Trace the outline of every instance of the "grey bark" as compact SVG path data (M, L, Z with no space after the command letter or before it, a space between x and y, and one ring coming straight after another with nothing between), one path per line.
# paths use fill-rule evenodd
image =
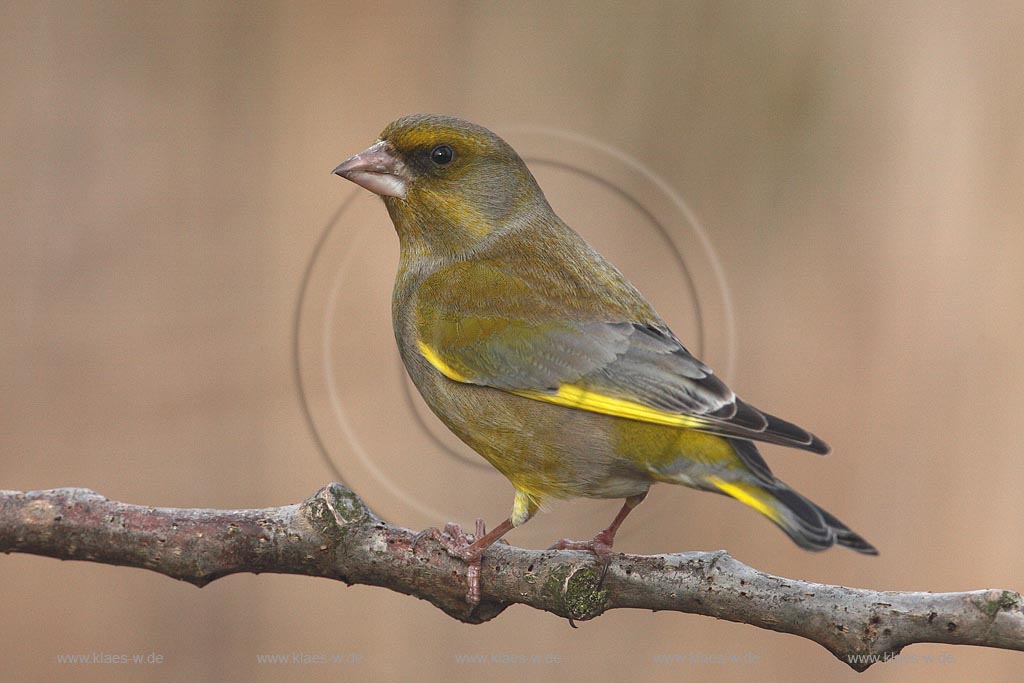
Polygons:
M244 510L175 509L131 505L110 500L90 490L69 488L30 492L0 491L0 550L148 569L200 586L232 573L275 573L319 576L356 584L381 586L426 600L460 621L477 624L493 618L511 604L523 604L576 621L591 619L614 608L669 610L706 615L807 638L820 644L852 668L862 672L873 663L892 659L908 644L923 642L970 645L1024 650L1024 605L1018 592L994 589L952 593L877 591L793 580L760 572L719 551L644 556L615 554L602 583L593 555L578 551L533 551L498 543L486 552L481 573L482 601L474 607L466 603L466 566L428 536L412 547L415 532L383 522L349 488L332 483L301 503L275 508Z

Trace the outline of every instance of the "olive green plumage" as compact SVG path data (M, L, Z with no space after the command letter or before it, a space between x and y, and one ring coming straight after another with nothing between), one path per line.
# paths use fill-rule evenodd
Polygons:
M650 305L625 277L555 215L526 165L509 145L485 128L446 116L415 115L390 123L374 146L341 165L335 172L381 195L400 238L401 254L392 303L394 330L403 362L425 401L446 426L508 478L516 490L511 525L523 524L546 499L580 496L639 500L654 482L668 482L729 495L765 514L803 548L819 550L837 543L868 554L876 550L847 527L774 477L752 441L765 441L825 454L829 448L812 433L748 406L686 350Z

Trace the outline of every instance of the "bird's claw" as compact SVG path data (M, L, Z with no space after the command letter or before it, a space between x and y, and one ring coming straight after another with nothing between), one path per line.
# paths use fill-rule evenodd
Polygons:
M483 551L473 546L474 542L484 536L486 532L485 524L483 519L476 519L475 534L466 534L459 525L454 523L447 523L442 531L435 527L429 527L421 531L414 536L410 544L410 551L415 552L417 545L424 539L429 537L438 543L448 555L467 563L467 573L468 591L465 598L468 603L475 606L479 604L481 595L480 586L480 574Z
M612 557L612 545L609 538L602 532L589 541L575 541L568 539L561 539L547 549L552 550L578 550L591 552L601 565L601 572L598 587L602 585L610 565Z
M472 559L467 555L466 550L475 539L474 535L466 534L459 525L452 523L447 523L442 531L436 527L428 527L415 534L410 544L410 549L413 553L422 541L429 538L436 542L450 555L459 559L466 560Z
M588 551L592 553L599 559L603 561L609 560L612 552L612 545L599 533L594 539L587 541L575 541L568 539L561 539L551 546L548 550L577 550Z

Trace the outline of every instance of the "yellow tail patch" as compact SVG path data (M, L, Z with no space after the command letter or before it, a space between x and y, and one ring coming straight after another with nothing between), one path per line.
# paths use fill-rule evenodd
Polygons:
M716 476L707 477L707 481L726 494L762 513L774 522L781 524L781 515L767 500L771 498L764 490L757 486L743 483L728 482Z

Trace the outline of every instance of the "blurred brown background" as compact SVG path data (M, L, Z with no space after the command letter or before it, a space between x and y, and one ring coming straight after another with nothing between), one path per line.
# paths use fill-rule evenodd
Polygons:
M660 486L628 522L619 549L636 553L722 548L759 569L798 578L884 589L1024 588L1021 578L1024 390L1024 47L1021 3L642 3L637 7L529 4L69 3L5 3L0 9L0 240L0 486L16 490L82 485L123 501L169 506L260 507L299 501L335 476L317 453L292 378L292 329L302 275L324 227L353 189L328 171L369 144L389 120L417 111L453 113L497 129L532 124L583 134L631 154L683 195L704 224L726 274L734 306L736 361L728 379L751 402L812 428L835 448L829 459L767 447L766 455L781 476L876 543L882 556L802 552L757 515L724 498ZM688 615L617 611L573 630L562 620L520 607L481 627L459 625L425 603L382 590L298 577L234 576L199 590L143 571L9 554L0 559L2 664L5 679L349 680L592 679L676 680L690 676L739 680L855 677L822 648L797 638ZM340 328L355 382L390 387L364 401L345 399L364 449L442 499L453 498L452 481L427 450L387 450L422 438L392 389L400 384L389 325L389 287L398 247L381 206L363 202L381 229L348 224L361 268L349 274L344 294L361 299ZM571 217L602 215L553 182L552 204L637 280L685 341L692 330L672 291L678 275L668 257L630 263L630 228L614 220L582 225ZM879 664L857 680L1009 679L1019 674L1019 653L917 644L903 663ZM564 535L584 537L608 522L616 501L562 503L509 538L537 548ZM58 654L97 653L161 654L161 665L61 665ZM394 522L416 528L430 515L395 505L372 479L359 490ZM483 472L482 512L495 524L512 503L508 484ZM341 665L261 665L258 654L342 654ZM544 664L464 663L476 655L542 656ZM329 449L343 471L355 448L329 434ZM721 366L723 351L708 347L705 360Z

